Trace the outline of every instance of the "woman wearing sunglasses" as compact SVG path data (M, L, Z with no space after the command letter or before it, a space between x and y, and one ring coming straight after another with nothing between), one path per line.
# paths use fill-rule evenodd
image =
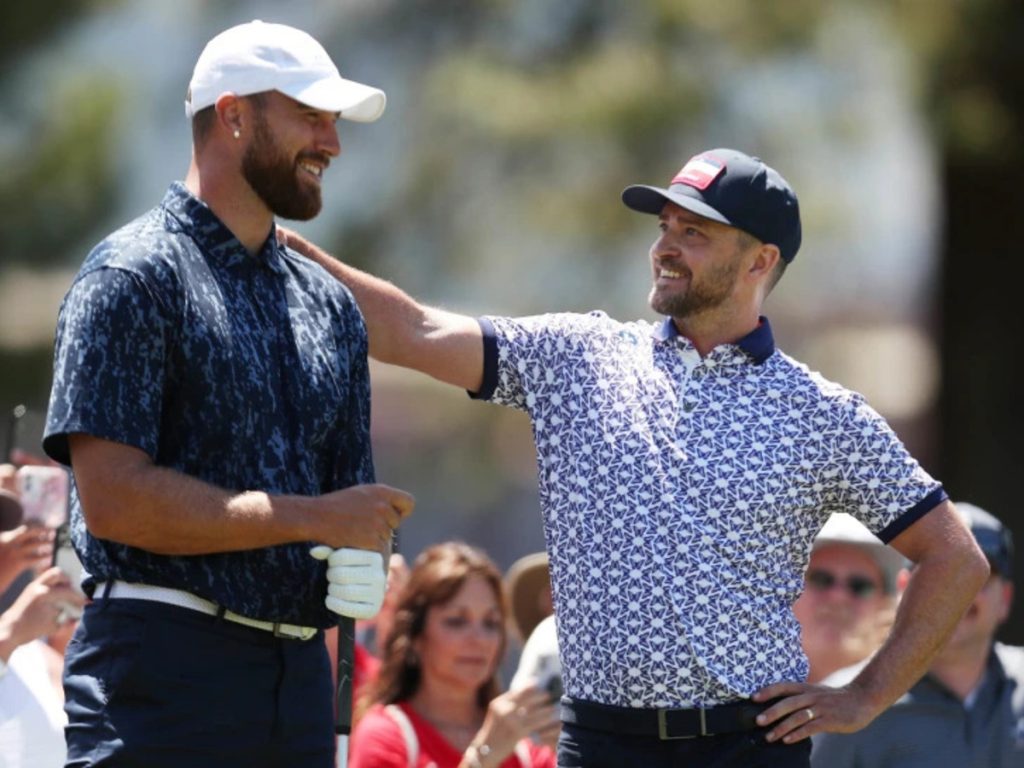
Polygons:
M805 577L805 590L794 606L794 612L801 625L803 649L810 663L808 682L818 683L837 670L867 659L881 644L887 635L894 616L905 561L897 551L883 544L855 519L839 512L831 517L816 538Z

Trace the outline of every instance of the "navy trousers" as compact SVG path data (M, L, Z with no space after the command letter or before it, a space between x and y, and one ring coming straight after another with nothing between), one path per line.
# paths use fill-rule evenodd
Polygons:
M768 743L764 738L769 729L756 729L735 733L687 739L662 741L655 736L639 736L609 733L585 728L564 722L558 745L558 768L622 768L626 766L642 766L646 768L807 768L810 764L811 741L806 739L793 745L786 745L780 742Z
M307 641L275 638L272 633L243 626L191 610L149 601L99 598L88 606L66 651L64 681L66 699L68 767L169 768L277 768L281 767L330 768L334 763L333 697L330 666L322 632Z

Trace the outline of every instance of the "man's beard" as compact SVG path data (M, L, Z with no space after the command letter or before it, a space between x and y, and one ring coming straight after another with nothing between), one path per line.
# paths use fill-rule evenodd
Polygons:
M242 174L250 186L273 214L285 219L306 221L315 217L323 207L319 185L300 183L298 176L298 161L311 153L301 155L294 159L287 157L274 140L264 117L258 113L253 126L253 138L242 159Z
M732 293L738 275L740 260L738 256L728 263L715 268L704 276L699 282L695 280L691 271L689 287L685 291L669 294L659 294L657 286L653 287L649 296L649 304L657 313L675 318L687 318L722 305Z

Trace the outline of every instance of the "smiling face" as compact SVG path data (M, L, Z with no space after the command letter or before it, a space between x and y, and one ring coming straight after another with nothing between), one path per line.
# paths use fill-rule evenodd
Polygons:
M422 634L414 640L413 647L420 661L423 685L434 690L443 689L474 697L478 690L493 677L503 649L504 621L498 597L492 584L480 574L471 574L448 602L433 605L428 608Z
M733 227L709 220L671 203L667 203L659 216L660 235L650 249L653 283L649 299L650 306L658 313L681 319L721 307L733 298L744 256L752 239Z
M308 220L317 215L322 207L321 179L332 158L340 154L336 123L338 114L311 108L272 90L264 94L254 105L252 120L252 137L242 159L242 174L250 186L272 213L285 219Z

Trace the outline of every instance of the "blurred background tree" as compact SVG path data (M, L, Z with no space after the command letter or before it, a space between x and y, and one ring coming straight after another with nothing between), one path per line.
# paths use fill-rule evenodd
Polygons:
M250 1L54 0L45 4L14 4L0 33L0 161L0 406L46 408L56 307L85 253L102 235L153 205L188 163L189 135L181 104L192 66L205 41L228 25L256 18L295 24L317 34L349 77L382 86L390 95L386 117L372 126L341 124L343 153L325 181L325 212L300 229L343 257L395 281L419 297L470 312L520 313L601 308L620 318L648 316L646 250L654 235L653 223L624 209L617 195L630 182L665 183L695 150L732 145L762 156L786 175L800 193L806 233L802 252L767 306L782 348L868 397L953 495L989 507L1024 535L1009 478L1021 458L1019 399L1011 370L1020 347L1015 297L1022 267L1015 254L1022 218L1020 127L1024 105L1024 5L1010 0L965 0L939 4L910 0L781 0L771 3L689 0L480 0L322 0ZM529 426L520 414L466 402L466 396L401 370L374 367L374 440L380 478L415 491L420 509L403 530L403 547L410 556L436 539L458 536L488 547L502 565L542 545ZM1016 616L1006 638L1024 642L1024 622Z

